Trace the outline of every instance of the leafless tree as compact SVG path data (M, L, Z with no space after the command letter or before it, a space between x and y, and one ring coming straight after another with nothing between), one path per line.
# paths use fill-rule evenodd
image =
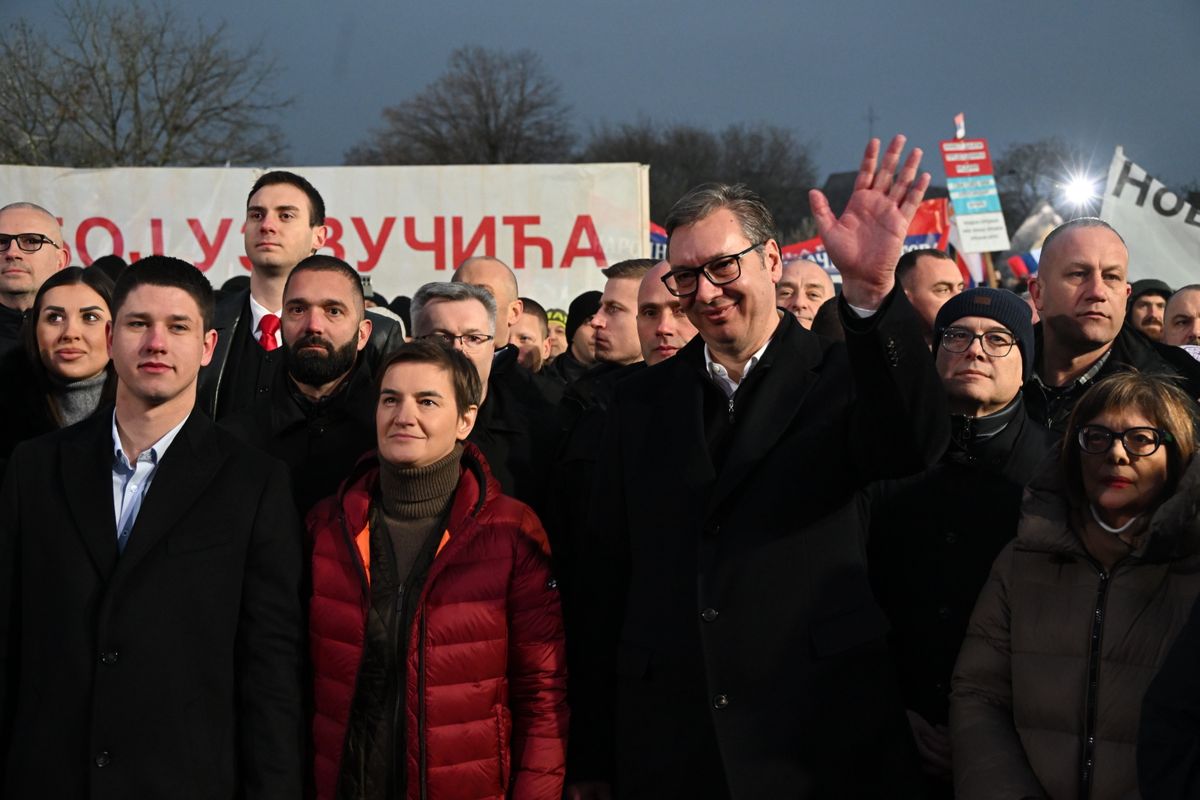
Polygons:
M673 204L688 190L699 184L712 181L744 182L760 194L774 213L781 234L787 241L804 236L804 220L808 217L807 190L815 185L815 169L809 145L799 140L790 130L776 126L735 124L717 132L686 124L658 125L646 118L636 122L604 127L593 134L580 157L584 161L635 161L650 165L650 199L652 220L662 222Z
M558 85L546 72L539 56L531 50L506 52L467 45L452 52L446 72L414 96L383 111L385 126L346 154L346 162L354 164L486 164L545 163L566 160L573 144L568 107L562 102Z
M282 162L285 147L274 118L289 101L276 99L267 82L274 66L256 47L237 52L227 45L225 24L209 29L199 22L188 24L166 5L145 6L137 2L116 7L97 0L75 0L70 6L60 6L61 24L51 35L21 20L0 41L0 58L5 66L0 77L0 105L6 112L0 120L0 162L85 167L187 165Z
M1013 232L1045 201L1065 216L1073 216L1072 210L1063 205L1062 185L1071 173L1081 167L1080 151L1057 136L1029 142L1011 144L997 156L994 166L994 173L1008 229Z

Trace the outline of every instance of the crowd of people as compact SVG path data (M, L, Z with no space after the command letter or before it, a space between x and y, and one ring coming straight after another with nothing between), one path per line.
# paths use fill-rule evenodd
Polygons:
M250 276L215 290L195 266L168 255L74 267L55 215L30 197L0 207L0 456L0 787L3 797L376 798L1172 798L1200 796L1200 427L1200 287L1128 280L1129 252L1119 232L1095 217L1071 220L1048 234L1027 294L965 285L955 259L934 248L902 253L904 235L930 181L902 138L868 144L849 203L839 217L816 189L808 200L841 285L813 261L783 262L771 211L746 185L704 184L679 199L666 221L669 258L628 260L603 268L604 288L552 309L521 293L516 273L490 255L467 258L447 282L429 282L388 303L346 262L325 254L325 205L318 190L299 174L267 171L249 188L244 233Z

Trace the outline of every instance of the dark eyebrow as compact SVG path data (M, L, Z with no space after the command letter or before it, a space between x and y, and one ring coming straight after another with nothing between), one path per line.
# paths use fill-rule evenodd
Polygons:
M45 311L56 311L61 313L65 313L65 308L60 306L44 306L42 310Z
M105 310L103 307L95 305L91 306L83 307L79 311L101 311Z
M415 393L413 395L419 399L424 398L435 398L442 399L442 394L434 390L423 390Z

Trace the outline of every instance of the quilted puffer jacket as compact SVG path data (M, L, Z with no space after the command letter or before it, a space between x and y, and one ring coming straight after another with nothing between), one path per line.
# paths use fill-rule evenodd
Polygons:
M559 800L564 776L567 723L565 651L559 597L550 569L549 548L540 521L526 505L503 495L477 448L466 445L446 528L422 588L408 634L403 725L407 798L541 798ZM363 459L339 492L316 506L307 519L313 542L313 590L310 629L314 674L314 779L317 800L335 799L359 667L362 663L370 592L369 509L378 485L378 464L371 455Z
M1016 539L999 555L975 608L954 672L951 711L955 793L957 798L1137 798L1136 743L1143 696L1183 626L1200 590L1200 458L1194 458L1173 493L1152 514L1141 547L1106 570L1087 553L1077 532L1087 511L1070 503L1061 468L1055 463L1028 486Z

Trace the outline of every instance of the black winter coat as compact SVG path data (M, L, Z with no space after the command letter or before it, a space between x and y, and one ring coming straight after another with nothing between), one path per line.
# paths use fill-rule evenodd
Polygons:
M261 371L257 384L251 380L257 365L242 365L240 370L231 369L231 364L238 361L241 347L251 336L252 315L249 304L249 289L226 296L217 302L214 326L218 333L218 340L210 363L202 369L199 376L197 406L213 419L220 420L231 413L260 404L275 386L277 374L284 371L282 350L270 353L270 361ZM403 327L390 317L366 310L373 326L368 343L360 355L375 371L387 355L404 341Z
M842 308L848 343L835 343L804 330L792 315L783 314L769 345L730 403L707 375L700 336L673 357L618 384L597 469L593 531L584 560L590 655L582 679L586 699L573 710L589 756L576 776L613 778L617 797L795 798L921 796L916 757L886 650L887 622L871 594L865 559L866 517L858 494L869 481L918 471L937 461L946 445L948 416L943 390L904 292L894 291L875 315L864 321Z
M180 800L292 800L302 795L303 719L301 679L303 640L301 531L283 465L243 444L196 411L188 418L160 462L123 553L117 553L112 481L112 407L77 425L17 447L0 497L0 795L9 800L32 798L176 798Z
M948 722L951 675L972 611L997 555L1016 534L1023 489L1053 446L1054 435L1027 418L1019 393L1010 408L983 420L953 417L951 443L939 464L916 476L874 484L868 491L871 507L869 554L872 585L893 627L888 640L897 666L904 703L935 725Z
M1126 325L1121 328L1103 365L1090 380L1074 382L1071 386L1060 390L1045 386L1036 375L1026 382L1023 391L1028 414L1039 424L1052 430L1061 437L1065 433L1071 412L1078 401L1090 386L1103 378L1130 367L1144 373L1170 376L1193 399L1200 398L1200 364L1181 348L1152 341L1143 334L1130 326ZM1036 364L1041 365L1043 342L1043 325L1035 325Z
M333 394L317 403L302 396L284 370L277 372L274 387L264 402L251 409L244 409L225 418L220 424L248 443L285 462L289 468L297 508L302 518L320 500L335 493L362 455L376 447L375 409L376 405L375 380L370 367L360 355L349 376Z

